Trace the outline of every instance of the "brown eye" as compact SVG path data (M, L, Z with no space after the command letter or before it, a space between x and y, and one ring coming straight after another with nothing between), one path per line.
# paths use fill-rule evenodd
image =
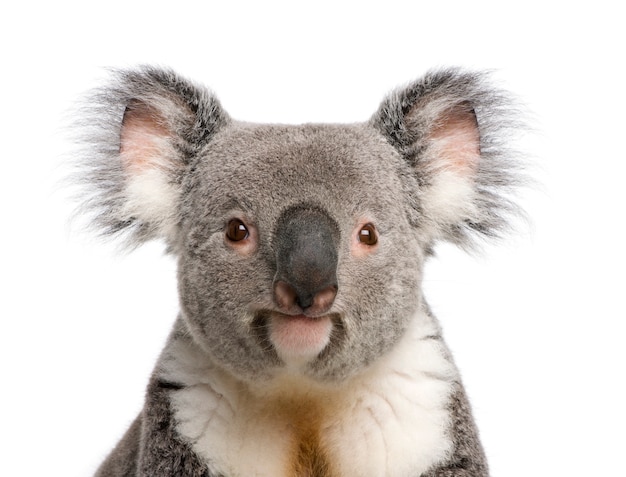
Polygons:
M378 238L374 225L370 223L366 223L360 230L358 235L358 239L360 243L364 245L371 246L376 245Z
M241 220L237 219L233 219L229 221L227 226L226 235L227 239L233 242L239 242L249 237L249 232L246 226Z

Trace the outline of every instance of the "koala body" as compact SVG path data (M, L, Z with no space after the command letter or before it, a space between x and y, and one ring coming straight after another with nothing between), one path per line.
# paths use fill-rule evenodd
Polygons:
M165 476L244 477L487 476L487 466L458 372L421 292L422 268L438 239L469 246L476 237L496 235L506 223L506 215L513 210L506 193L515 182L514 166L500 140L510 123L505 96L485 85L483 75L455 70L437 71L388 95L369 122L345 125L264 125L231 120L212 93L168 70L147 67L118 73L112 83L94 94L86 120L84 178L94 194L86 201L103 233L121 234L130 246L154 238L163 239L178 261L180 313L149 384L144 409L98 471L97 476Z

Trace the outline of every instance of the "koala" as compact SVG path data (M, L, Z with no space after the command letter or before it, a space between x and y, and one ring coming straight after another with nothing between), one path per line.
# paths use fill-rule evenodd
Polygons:
M132 248L152 239L162 240L176 260L180 311L148 384L143 410L99 468L96 476L289 477L487 477L488 467L461 378L422 292L423 266L440 240L472 250L486 238L502 236L516 210L511 193L517 184L517 161L510 154L507 137L516 124L508 95L491 85L487 74L451 68L435 70L389 94L369 120L353 124L259 124L233 120L210 90L167 69L146 66L114 72L109 83L92 94L82 118L81 180L89 191L83 206L98 231Z

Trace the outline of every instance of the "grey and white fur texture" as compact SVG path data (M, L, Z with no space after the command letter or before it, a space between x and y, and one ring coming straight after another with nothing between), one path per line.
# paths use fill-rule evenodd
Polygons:
M468 249L502 232L516 209L509 195L518 183L517 164L506 148L508 134L515 125L507 95L489 85L487 75L455 69L436 70L390 94L368 121L352 124L265 125L236 121L227 114L212 92L166 69L144 67L115 72L109 85L94 92L81 122L84 148L81 179L91 192L84 207L104 235L119 235L128 247L161 238L178 261L180 312L150 381L143 410L98 470L96 476L293 477L487 477L488 468L457 368L442 338L440 327L422 295L423 266L438 241L450 241Z

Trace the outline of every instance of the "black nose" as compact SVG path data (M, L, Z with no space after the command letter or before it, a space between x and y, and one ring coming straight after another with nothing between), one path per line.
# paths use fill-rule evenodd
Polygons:
M297 206L286 211L279 221L275 237L275 245L277 270L274 280L274 299L280 310L287 314L303 314L317 316L325 313L331 308L338 290L337 273L339 229L335 221L319 208L307 206Z

